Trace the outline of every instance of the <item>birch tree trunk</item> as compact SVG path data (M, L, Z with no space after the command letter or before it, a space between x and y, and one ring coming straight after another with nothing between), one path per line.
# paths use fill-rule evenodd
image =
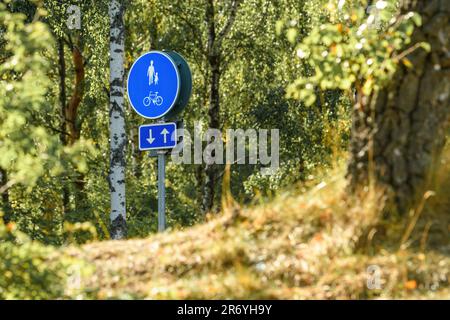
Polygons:
M425 41L431 45L431 53L421 49L407 55L414 68L399 67L390 85L376 94L364 109L358 104L354 107L352 135L348 171L352 190L366 186L371 175L376 184L387 190L389 204L394 211L405 214L422 198L430 183L436 163L445 143L445 135L450 119L450 51L449 34L450 0L402 0L402 12L416 11L422 16L423 22L422 26L414 31L411 45Z
M111 239L121 239L127 236L126 219L125 171L125 159L126 137L125 124L124 101L124 24L123 20L124 8L124 0L111 0L109 8L110 24L110 150L110 168L109 177L111 201L111 211L110 215L111 225Z

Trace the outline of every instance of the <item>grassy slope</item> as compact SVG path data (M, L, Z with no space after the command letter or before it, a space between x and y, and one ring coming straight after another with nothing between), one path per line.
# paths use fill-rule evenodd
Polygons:
M332 172L333 181L321 183L300 195L294 192L282 194L269 203L243 209L238 207L229 199L223 214L204 224L187 229L153 236L147 239L96 243L65 249L65 254L85 261L91 265L90 272L82 277L81 284L73 280L66 290L69 296L100 298L210 298L241 298L245 299L262 298L300 299L323 298L450 298L448 279L450 263L449 240L448 236L450 205L449 196L449 156L442 175L446 184L439 188L444 192L430 201L431 205L423 211L403 249L398 251L400 239L412 218L400 219L385 229L376 212L381 202L374 192L367 194L364 201L349 200L343 193L344 177L338 172ZM368 265L378 265L381 272L381 290L369 290L366 285ZM382 235L377 237L377 230L383 230Z

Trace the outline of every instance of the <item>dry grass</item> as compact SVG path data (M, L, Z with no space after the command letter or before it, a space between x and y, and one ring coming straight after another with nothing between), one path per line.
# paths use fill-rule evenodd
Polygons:
M322 182L301 195L281 194L270 203L244 209L240 208L229 198L224 201L225 207L223 214L202 225L196 226L183 231L174 231L153 236L147 239L96 243L66 249L65 253L84 260L93 266L92 272L79 283L67 287L72 297L88 298L213 299L301 299L324 298L328 299L369 298L450 298L448 282L450 260L448 252L440 250L448 244L448 231L444 233L447 237L435 238L434 231L429 226L427 236L435 242L427 248L423 245L422 219L419 220L410 237L422 239L418 246L414 241L400 251L390 242L384 247L371 247L370 240L363 249L355 249L361 238L373 235L378 222L378 208L382 202L375 191L369 192L360 200L348 198L343 191L345 183L342 170L334 172L332 182ZM434 217L434 225L447 219L441 210L448 209L448 188L443 194L436 197L433 204L426 208L422 217ZM367 268L375 264L380 271L380 289L368 289L367 284Z

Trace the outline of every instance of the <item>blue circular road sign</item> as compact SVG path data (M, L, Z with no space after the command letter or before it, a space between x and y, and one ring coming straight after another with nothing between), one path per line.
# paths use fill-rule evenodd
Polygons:
M135 61L130 70L128 77L127 88L128 98L133 109L141 116L150 119L157 119L163 117L173 108L177 101L180 90L180 73L173 59L166 53L159 51L151 51L141 56Z

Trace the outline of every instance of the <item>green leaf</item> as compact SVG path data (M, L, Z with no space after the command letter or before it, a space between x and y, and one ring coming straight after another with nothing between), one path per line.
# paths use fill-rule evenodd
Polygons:
M286 36L289 42L294 43L295 43L297 35L298 35L298 33L297 29L293 28L289 28L287 31Z
M421 42L420 44L419 42L419 46L423 48L426 52L431 52L431 45L429 43L425 42Z

